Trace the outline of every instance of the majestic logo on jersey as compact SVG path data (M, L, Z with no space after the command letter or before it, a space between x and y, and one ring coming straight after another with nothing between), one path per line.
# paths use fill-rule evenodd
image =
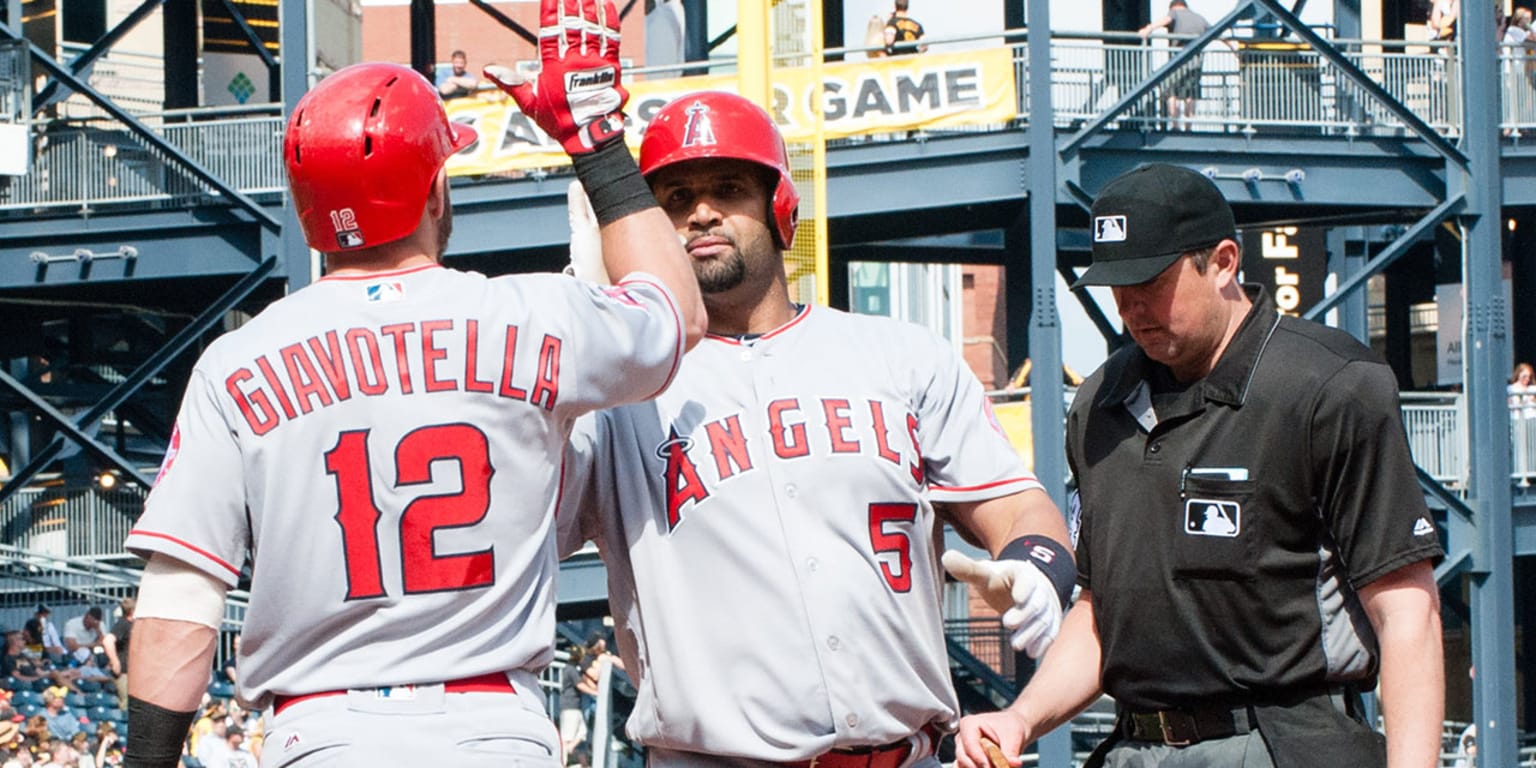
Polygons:
M1097 216L1094 223L1094 242L1124 242L1127 238L1127 220L1125 215Z
M710 108L700 101L696 101L686 108L687 118L681 143L683 147L703 146L712 146L717 143L710 115Z
M692 438L679 436L674 426L669 432L668 439L656 447L656 455L665 462L663 474L666 491L666 506L668 530L674 530L681 521L681 508L688 501L700 502L710 495L701 480L696 466L687 454L694 442Z
M689 424L681 428L671 425L667 438L655 447L655 456L664 463L662 476L665 488L667 525L670 532L683 521L685 508L691 501L696 506L710 497L713 485L752 471L763 457L781 460L844 455L871 457L896 468L919 490L927 484L917 441L917 417L903 411L895 414L895 432L887 426L886 403L873 399L860 404L845 398L821 398L803 406L799 398L783 398L769 402L755 423L747 414L737 413L699 425ZM749 435L743 422L761 424L764 431Z
M1236 502L1225 500L1190 499L1186 501L1184 528L1185 534L1194 535L1234 538L1241 533L1241 506Z
M1420 517L1415 523L1412 531L1414 536L1425 536L1435 534L1435 528L1429 519L1425 517Z

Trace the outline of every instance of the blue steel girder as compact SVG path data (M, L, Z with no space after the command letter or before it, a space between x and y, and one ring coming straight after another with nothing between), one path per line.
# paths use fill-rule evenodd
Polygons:
M1431 209L1447 198L1445 159L1417 139L1353 138L1342 136L1308 136L1174 133L1149 137L1133 132L1104 133L1079 148L1074 165L1079 173L1059 202L1078 204L1120 174L1146 162L1161 162L1211 172L1218 187L1233 205L1241 225L1273 217L1248 215L1257 206L1306 208L1316 215L1382 210L1382 221L1401 220L1405 211ZM1258 171L1262 179L1252 184L1241 177L1248 170ZM1287 181L1286 173L1299 170L1304 178L1294 183Z
M87 49L69 62L68 68L72 75L79 75L86 71L95 61L142 21L147 18L163 4L166 0L144 0L139 6ZM35 113L52 103L60 88L58 80L50 78L34 98L32 104L32 112Z
M125 460L84 430L124 402L224 318L225 314L247 297L276 269L276 258L266 258L229 289L102 397L96 404L82 412L73 420L58 412L20 382L6 375L3 382L57 424L63 434L56 436L23 467L16 470L9 481L0 486L0 505L29 482L61 453L68 439L110 461L133 476L141 479L141 484L148 487L152 484Z
M230 14L233 21L252 48L262 60L266 68L270 71L276 64L276 60L247 20L242 12L237 8L232 0L220 0L221 3Z
M1449 161L1464 166L1468 161L1466 154L1433 129L1373 79L1362 71L1338 51L1334 45L1320 36L1276 0L1250 0L1253 4L1263 8L1276 16L1284 26L1299 37L1402 121L1421 139L1435 148Z
M31 410L54 423L62 433L85 450L130 476L146 487L151 485L150 478L140 473L132 463L118 454L115 450L98 440L51 405L44 399L2 369L0 369L0 384L22 398ZM14 478L6 484L6 488L22 485Z
M1256 1L1242 0L1225 16L1209 27L1206 31L1185 44L1159 69L1151 77L1132 88L1117 101L1086 124L1072 136L1058 145L1058 152L1064 156L1074 154L1083 143L1100 132L1123 112L1152 91L1155 87L1181 69L1190 60L1203 54L1205 46L1232 27ZM1031 123L1040 122L1031 114Z
M261 227L241 212L223 208L200 208L182 211L122 213L85 218L53 219L33 218L8 221L0 229L0 291L51 286L204 276L244 274L262 260ZM137 254L135 258L106 261L47 261L32 258L35 253L56 257L80 251L109 252L131 247Z
M280 224L256 202L234 188L148 128L135 117L76 76L35 44L28 41L33 63L42 66L55 78L89 99L112 117L125 125L142 140L154 147L201 181L213 188L231 202L248 212L265 226L275 231L281 229ZM24 40L21 36L0 25L0 36L13 40Z
M1408 248L1429 234L1436 226L1465 206L1465 197L1458 195L1447 200L1423 216L1385 249L1364 265L1362 269L1344 279L1333 293L1318 302L1304 314L1307 319L1316 320L1322 317L1352 293L1366 284L1369 278L1379 273L1407 252Z

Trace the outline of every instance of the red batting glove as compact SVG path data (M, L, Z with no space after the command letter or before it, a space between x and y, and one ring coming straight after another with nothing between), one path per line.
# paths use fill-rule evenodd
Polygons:
M523 112L572 156L588 153L623 137L623 107L629 96L620 81L619 48L619 15L612 0L541 0L540 48L542 69L532 83L515 71L504 67L487 67L483 74L512 96Z

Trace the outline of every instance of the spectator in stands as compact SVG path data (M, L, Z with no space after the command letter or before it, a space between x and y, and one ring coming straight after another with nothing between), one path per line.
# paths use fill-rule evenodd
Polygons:
M4 653L0 657L0 679L13 678L20 683L25 683L28 687L40 680L47 681L51 689L58 691L61 696L78 690L73 684L78 675L78 670L56 670L48 658L36 655L27 645L25 632L7 633Z
M1170 130L1188 130L1195 113L1195 102L1199 93L1202 68L1200 54L1196 54L1179 70L1166 79L1167 112ZM1186 0L1170 0L1168 15L1141 28L1137 33L1143 38L1149 37L1153 31L1166 28L1176 37L1175 48L1182 48L1190 41L1188 36L1197 36L1206 32L1210 26L1209 21L1201 15L1189 9Z
M26 738L28 750L32 755L35 761L42 754L46 754L53 738L48 727L48 720L45 714L40 713L27 718L23 730Z
M91 741L91 734L84 729L74 734L67 744L70 751L70 762L64 764L71 768L95 768L96 764L95 751Z
M97 768L120 765L122 760L122 754L116 727L112 722L103 722L98 725L96 759Z
M94 649L100 645L102 637L102 610L96 606L91 606L83 615L75 617L66 621L63 634L63 643L66 651L75 664L82 664L94 654Z
M436 84L441 97L446 100L470 96L476 91L479 85L478 78L467 70L467 57L464 51L456 50L451 53L450 62L451 70L440 75Z
M74 736L81 729L80 716L68 708L63 697L50 690L44 693L45 710L43 714L47 725L48 732L53 738L66 741Z
M1533 15L1529 8L1519 7L1501 25L1499 36L1501 44L1500 55L1503 61L1502 81L1505 94L1504 121L1512 118L1517 121L1525 119L1531 114L1532 96L1532 64L1531 52L1536 43L1532 36L1531 27ZM1515 135L1515 128L1504 128L1503 135L1507 137Z
M1512 417L1523 418L1536 418L1536 369L1529 363L1521 362L1515 366L1508 387L1508 402Z
M227 657L221 669L223 677L231 684L237 683L237 662L241 642L240 635L236 634L232 639L231 651Z
M203 742L218 729L223 727L228 717L228 712L225 702L217 699L209 700L205 697L205 704L202 716L194 722L188 741L188 748L194 756L198 756Z
M580 666L581 675L576 685L582 704L582 709L588 728L592 728L600 687L602 668L605 661L611 666L623 670L623 663L619 657L608 650L605 634L600 631L595 631L589 635L583 661Z
M1433 0L1428 21L1428 28L1430 39L1436 41L1451 41L1455 39L1456 29L1459 13L1460 0Z
M884 31L885 51L887 55L907 54L926 51L928 45L917 42L925 35L923 25L908 14L909 0L894 0L894 10L886 22Z
M194 748L194 756L204 768L224 768L227 764L230 750L229 735L230 726L226 715L210 720L210 730L199 737Z
M576 646L571 649L569 659L562 673L562 681L558 722L561 738L563 754L563 764L568 764L573 750L587 738L588 732L580 694L577 689L577 682L583 671L582 662L585 658L585 647Z
M10 678L29 683L39 678L32 658L26 655L26 641L24 633L19 630L11 630L4 633L4 650L0 657L0 680Z
M127 698L128 650L136 605L136 598L128 597L119 602L122 615L103 639L103 646L108 662L108 670L113 675L119 704L118 708L127 711Z
M34 646L41 655L48 656L56 663L62 663L65 657L65 650L57 628L50 619L51 611L45 604L39 604L33 617L25 625L29 646Z

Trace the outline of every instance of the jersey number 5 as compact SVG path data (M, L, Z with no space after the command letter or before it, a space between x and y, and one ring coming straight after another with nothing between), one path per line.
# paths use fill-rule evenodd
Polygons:
M905 524L900 527L910 528L917 515L917 505L910 503L873 503L869 505L869 529L872 548L877 555L891 553L895 555L897 569L893 570L890 563L883 559L878 563L881 573L892 590L898 593L908 593L912 588L911 536L902 530L888 531L887 524Z
M494 580L494 556L491 548L469 553L439 556L434 551L434 532L440 529L471 526L481 522L488 513L492 472L486 435L478 429L463 423L422 427L405 435L395 447L396 488L431 482L433 462L454 460L458 465L462 489L455 493L417 497L404 508L399 517L400 552L403 587L405 594L462 590L491 585ZM369 430L343 431L334 447L325 454L326 471L336 480L339 505L335 518L341 529L348 582L347 600L384 597L378 524L383 515L375 502L367 441Z

